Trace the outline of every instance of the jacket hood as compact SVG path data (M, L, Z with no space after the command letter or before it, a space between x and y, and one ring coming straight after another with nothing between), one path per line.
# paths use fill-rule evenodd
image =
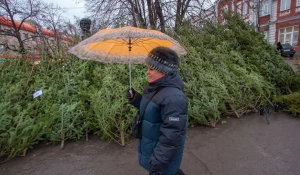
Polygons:
M149 93L157 90L158 88L163 87L174 87L179 89L183 91L184 87L184 83L183 83L182 79L179 74L178 71L175 72L171 74L168 74L161 78L153 82L149 83L148 84L145 88L144 91L144 93Z

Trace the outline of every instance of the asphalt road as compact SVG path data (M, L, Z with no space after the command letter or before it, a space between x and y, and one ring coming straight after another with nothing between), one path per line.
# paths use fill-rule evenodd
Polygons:
M283 57L284 61L285 62L291 67L294 72L300 71L299 68L299 66L297 66L296 60L300 60L300 57L296 58L289 58Z
M281 112L279 113L273 113L269 116L270 124L257 113L243 116L239 119L233 118L226 118L215 128L200 126L190 128L187 135L186 145L181 169L188 175L300 175L300 141L299 137L300 129L300 119L292 117ZM95 137L87 141L83 140L67 142L64 149L60 150L60 144L51 145L41 144L28 151L26 157L17 157L3 164L0 164L0 174L3 175L134 175L149 175L138 165L137 158L137 140L132 140L127 146L122 147L114 143L101 141Z

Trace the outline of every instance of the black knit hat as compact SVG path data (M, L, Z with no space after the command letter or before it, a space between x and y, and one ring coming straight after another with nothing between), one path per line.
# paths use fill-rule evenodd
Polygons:
M146 65L147 65L151 68L159 71L166 74L169 74L177 70L177 67L179 63L179 58L176 52L166 47L159 46L159 47L154 48L148 55L147 59L146 60Z

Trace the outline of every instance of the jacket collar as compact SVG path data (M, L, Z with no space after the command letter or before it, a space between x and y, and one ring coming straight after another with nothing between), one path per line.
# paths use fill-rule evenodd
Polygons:
M158 88L165 87L173 87L177 88L181 90L183 90L184 86L184 84L178 72L178 71L175 72L171 74L168 74L153 82L149 83L148 84L145 88L144 91L145 94L150 93L157 90Z

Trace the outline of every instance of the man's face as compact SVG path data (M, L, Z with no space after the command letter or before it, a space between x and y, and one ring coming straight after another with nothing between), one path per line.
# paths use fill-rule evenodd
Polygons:
M165 74L154 69L152 69L148 66L147 65L147 69L146 73L148 77L148 82L150 83L155 81L164 76L165 76Z

